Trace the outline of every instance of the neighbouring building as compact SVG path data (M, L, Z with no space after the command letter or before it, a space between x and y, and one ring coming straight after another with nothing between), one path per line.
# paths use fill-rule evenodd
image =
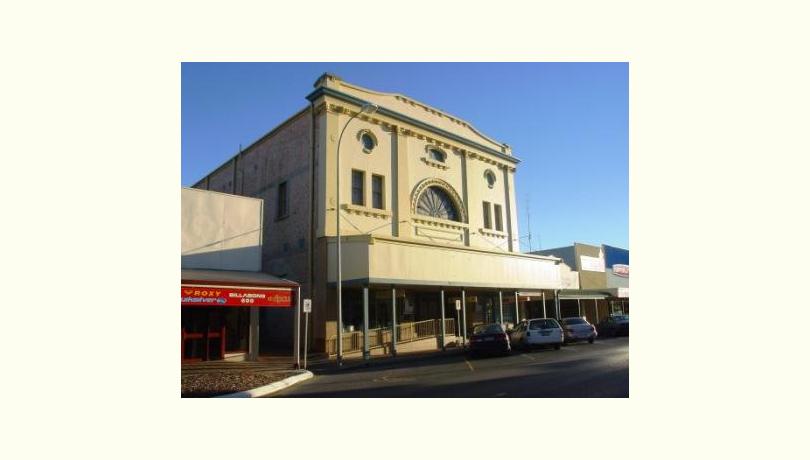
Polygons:
M561 317L584 316L591 322L597 323L610 314L629 313L629 250L602 244L597 246L574 242L574 245L531 252L538 255L552 255L563 260L562 266L570 267L577 283L564 284L559 294Z
M280 311L291 312L298 293L298 284L261 272L263 224L263 200L188 188L182 188L181 196L181 361L221 359L241 360L258 358L262 342L270 343L274 335L289 336L290 331L280 331L278 323L268 319L268 311Z
M508 145L488 137L460 118L400 94L378 92L351 84L329 73L316 80L314 91L307 95L308 105L196 183L193 187L263 199L265 216L261 241L261 271L301 283L304 298L312 298L310 348L333 355L337 338L337 211L340 215L343 300L344 352L356 351L362 341L359 331L368 323L371 347L388 354L402 343L439 334L443 327L448 336L478 324L537 316L539 306L531 304L537 296L551 300L562 282L559 257L519 253L518 217L515 201L515 172L519 162ZM269 312L265 320L283 325L279 330L290 331L290 311ZM278 346L292 343L289 337L278 337ZM398 339L391 345L392 326Z

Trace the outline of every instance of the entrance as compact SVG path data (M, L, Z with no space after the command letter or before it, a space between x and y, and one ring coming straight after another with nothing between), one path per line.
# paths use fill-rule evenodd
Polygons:
M248 353L249 308L222 307L218 308L194 307L181 307L182 346L182 361L196 361L216 359L224 359L230 355Z

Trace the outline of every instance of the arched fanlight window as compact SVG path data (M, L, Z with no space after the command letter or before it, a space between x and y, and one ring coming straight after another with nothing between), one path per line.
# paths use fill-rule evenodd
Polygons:
M425 215L436 218L456 221L460 221L459 217L459 213L453 201L445 190L436 186L431 186L426 188L419 198L417 204L417 214Z

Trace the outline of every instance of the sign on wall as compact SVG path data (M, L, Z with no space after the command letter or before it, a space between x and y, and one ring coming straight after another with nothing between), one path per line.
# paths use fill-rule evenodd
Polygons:
M199 285L181 285L181 306L223 307L246 307L250 306L261 307L292 307L292 290L276 288L245 288Z
M580 262L581 270L585 271L600 272L605 272L605 263L603 257L593 257L582 255L580 257Z
M615 264L612 266L613 274L615 275L627 278L629 278L629 265L623 264Z

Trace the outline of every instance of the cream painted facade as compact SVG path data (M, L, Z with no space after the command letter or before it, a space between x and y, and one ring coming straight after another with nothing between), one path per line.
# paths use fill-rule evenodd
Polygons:
M462 119L399 94L383 93L350 84L328 73L316 80L314 91L306 97L311 104L197 183L196 186L265 199L263 271L302 283L303 297L313 298L311 349L324 351L336 333L336 209L340 209L344 324L358 327L362 322L362 293L368 289L371 327L385 328L393 318L392 298L403 304L395 311L398 323L440 317L442 291L447 299L465 297L468 331L477 323L495 320L513 322L529 314L516 300L518 290L544 290L550 298L562 284L558 257L520 254L518 219L515 198L515 173L519 162L508 145L488 137ZM435 203L425 197L441 197L441 206L452 208L448 219L424 211ZM353 203L353 170L363 174L362 203ZM382 207L373 207L373 176L382 178ZM289 216L278 216L284 189L288 195ZM364 102L379 106L373 114L358 114ZM455 318L454 306L445 304L445 318ZM490 225L485 224L484 202L490 210ZM369 150L362 141L365 134L374 141ZM336 188L339 173L340 199ZM501 309L502 302L513 303Z
M340 229L343 235L366 234L389 236L417 241L471 247L500 252L517 252L519 239L517 213L515 207L514 176L518 160L512 156L510 147L490 139L462 120L397 94L380 93L349 84L332 75L325 75L315 85L332 91L313 92L319 126L326 126L317 146L318 163L327 165L320 171L319 182L323 184L317 212L319 219L317 237L335 236L335 215L333 211L336 200L336 152L340 132L352 116L358 112L363 101L374 103L384 109L372 115L361 115L354 119L341 140L340 152L341 170L341 204L347 223ZM439 221L416 213L416 203L423 188L432 185L438 186L450 193L463 217L460 222ZM352 170L364 171L366 196L371 191L371 175L376 174L385 178L384 210L373 209L369 204L370 196L366 197L366 206L350 205ZM489 202L494 216L494 204L502 208L502 229L485 228L483 210L484 201ZM370 153L365 153L359 137L363 132L369 132L378 143ZM444 163L431 160L427 151L432 148L438 149L446 155ZM485 173L494 174L495 182L490 187L485 178ZM407 122L396 115L408 116L417 123ZM436 127L447 132L435 132Z

